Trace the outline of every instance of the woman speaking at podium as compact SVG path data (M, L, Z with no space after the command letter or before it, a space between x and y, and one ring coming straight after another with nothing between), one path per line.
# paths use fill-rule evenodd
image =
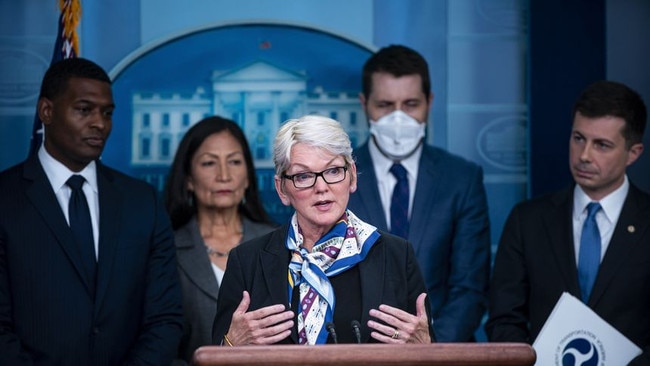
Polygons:
M292 207L295 211L288 223L273 232L240 245L231 251L218 298L217 312L213 329L213 343L227 346L277 344L380 343L429 343L434 339L425 285L411 245L403 239L381 231L357 218L347 207L349 195L357 189L357 173L349 137L337 121L322 116L304 116L281 125L274 142L275 188L283 204Z

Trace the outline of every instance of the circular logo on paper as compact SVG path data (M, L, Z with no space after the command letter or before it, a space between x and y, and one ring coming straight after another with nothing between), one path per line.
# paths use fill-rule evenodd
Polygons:
M567 343L562 352L562 366L597 366L599 363L599 353L595 344L587 338L579 337L580 338L575 338Z

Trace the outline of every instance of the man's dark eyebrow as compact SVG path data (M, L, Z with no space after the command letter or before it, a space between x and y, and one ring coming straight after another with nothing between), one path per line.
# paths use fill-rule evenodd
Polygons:
M607 139L602 138L599 138L592 140L597 143L603 143L608 145L612 145L616 144L612 141Z
M382 99L378 99L373 103L378 104L382 104L380 103L387 104L394 104L395 102L391 100Z

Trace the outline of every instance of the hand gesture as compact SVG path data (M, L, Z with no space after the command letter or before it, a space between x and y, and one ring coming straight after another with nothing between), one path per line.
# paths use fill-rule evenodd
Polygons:
M421 293L416 300L416 316L397 308L383 304L379 306L379 309L371 309L369 315L381 321L369 320L367 324L373 331L371 331L371 337L383 343L431 343L429 327L425 304L426 293Z
M250 296L248 292L244 290L242 300L233 314L229 330L226 335L229 344L235 346L253 344L260 345L277 343L290 335L293 324L294 313L289 310L285 310L285 305L279 304L264 307L247 313L250 302Z

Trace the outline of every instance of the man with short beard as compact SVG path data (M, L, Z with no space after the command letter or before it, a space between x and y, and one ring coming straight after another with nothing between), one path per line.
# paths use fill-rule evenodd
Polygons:
M410 241L418 258L428 291L434 330L438 342L463 342L472 341L486 309L490 259L490 237L488 211L482 169L477 165L442 149L424 143L428 115L433 99L427 62L418 52L403 46L393 45L381 49L367 60L363 69L363 89L360 100L369 121L370 139L354 152L359 173L358 191L350 196L349 208L363 219L379 228L403 237Z

